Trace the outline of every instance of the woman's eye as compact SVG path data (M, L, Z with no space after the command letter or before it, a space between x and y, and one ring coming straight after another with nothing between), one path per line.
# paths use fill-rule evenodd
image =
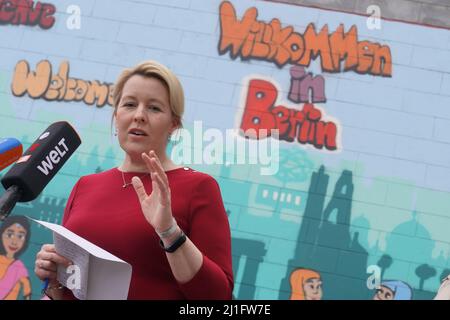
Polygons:
M151 105L150 107L149 105L149 110L154 111L161 111L161 109L157 106L155 106Z
M132 107L135 105L133 103L129 102L125 103L122 105L125 107Z

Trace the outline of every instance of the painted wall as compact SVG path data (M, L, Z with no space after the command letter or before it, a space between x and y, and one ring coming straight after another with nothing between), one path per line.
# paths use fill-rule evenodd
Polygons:
M279 136L252 134L237 139L255 147L276 140L280 147L277 174L261 175L262 164L238 164L236 152L228 148L214 158L205 151L210 143L207 139L191 145L192 153L199 152L209 161L231 160L231 164L188 164L192 168L212 174L220 184L232 231L236 299L301 299L313 296L325 299L371 299L380 281L382 290L392 290L396 298L431 299L439 286L442 275L449 273L450 235L450 60L450 31L404 23L382 21L381 30L368 27L367 18L350 14L263 1L144 0L128 1L48 0L48 6L7 8L0 2L0 137L17 137L26 149L51 122L66 120L75 126L84 143L36 201L17 205L11 217L23 215L59 223L69 192L80 176L108 169L120 163L123 155L111 131L111 87L122 69L147 59L157 60L169 66L182 80L186 96L185 127L194 135L200 120L203 129L217 128L224 135L230 129L279 129ZM28 297L27 277L31 285L31 299L40 299L41 284L34 274L34 258L41 245L51 241L50 232L31 224L27 249L15 259L24 263L14 299ZM0 288L6 288L5 275L10 261L3 258L0 271ZM25 230L10 230L9 239Z

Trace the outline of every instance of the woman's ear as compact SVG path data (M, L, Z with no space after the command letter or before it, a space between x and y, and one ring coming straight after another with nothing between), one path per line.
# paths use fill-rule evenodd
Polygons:
M179 118L178 117L174 117L172 121L172 126L170 134L173 134L174 131L180 128L181 124L181 122Z

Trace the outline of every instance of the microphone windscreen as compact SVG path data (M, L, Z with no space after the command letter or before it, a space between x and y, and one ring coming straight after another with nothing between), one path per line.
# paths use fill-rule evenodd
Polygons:
M67 122L56 122L49 126L39 137L23 155L11 168L3 178L1 182L6 189L13 185L18 186L21 191L21 196L18 202L23 202L30 201L36 198L64 164L79 146L81 144L81 140L74 128Z
M0 140L0 171L7 167L13 163L21 157L23 150L22 144L17 139L13 138L7 138Z

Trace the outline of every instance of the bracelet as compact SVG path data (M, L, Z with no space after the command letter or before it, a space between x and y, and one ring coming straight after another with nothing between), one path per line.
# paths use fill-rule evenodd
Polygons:
M164 231L160 232L156 231L156 228L155 230L159 237L161 238L165 238L169 237L176 231L177 227L177 223L174 217L173 219L173 223L171 227Z
M42 290L42 293L45 294L46 294L46 291L51 289L55 289L60 290L65 288L64 286L60 284L61 285L55 286L50 286Z
M46 292L50 289L54 289L61 290L65 288L64 286L60 284L61 285L46 288L42 290L42 294L46 296L52 300L54 300L53 297L52 297Z
M179 236L169 247L165 247L163 242L164 241L160 240L160 246L167 252L172 253L176 251L186 240L187 238L183 231L181 229L181 233Z

